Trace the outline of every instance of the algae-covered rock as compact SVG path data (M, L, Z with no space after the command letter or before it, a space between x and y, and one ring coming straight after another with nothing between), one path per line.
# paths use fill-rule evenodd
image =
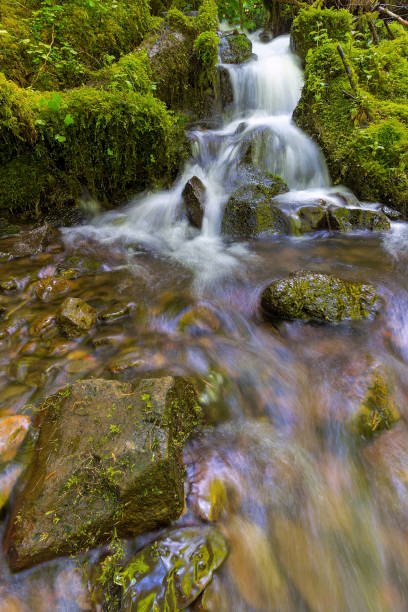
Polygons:
M140 551L130 560L122 574L124 581L124 592L121 609L125 612L141 612L149 610L160 612L177 612L185 609L195 600L211 580L213 573L223 562L227 555L227 543L223 535L213 527L189 527L174 531Z
M340 230L342 232L346 232L354 230L387 231L390 229L390 223L384 212L360 208L330 207L328 222L328 229Z
M54 557L84 550L111 539L115 529L120 538L134 535L159 527L178 517L182 510L184 501L183 482L182 445L199 419L194 388L183 378L164 377L140 380L134 385L99 379L80 381L66 387L44 401L38 418L40 430L31 465L17 496L5 538L5 547L11 568L16 571Z
M244 185L234 191L227 202L224 211L222 221L222 233L235 238L249 238L258 236L263 232L290 233L290 223L287 217L273 201L273 197L289 190L283 180L269 173L265 173L263 182Z
M72 338L83 335L96 324L97 314L94 308L93 308L83 300L79 298L66 298L61 306L58 316L58 324L65 335Z
M243 33L239 33L236 29L232 32L222 33L220 45L220 54L221 62L227 64L239 64L248 61L252 55L252 44L249 38Z
M367 378L365 387L362 395L356 403L356 409L351 419L351 426L354 431L366 438L372 437L375 432L390 429L391 425L400 418L400 414L395 402L392 379L383 366L376 366L370 370Z
M327 227L327 212L323 206L313 205L308 205L310 206L305 206L298 210L298 214L299 222L298 229L300 233L305 233L322 229Z
M291 320L298 319L305 320L314 319L332 322L353 319L363 319L374 316L378 309L379 299L375 287L369 284L360 284L340 279L328 274L305 272L292 273L288 278L273 281L264 291L261 300L261 306L264 312L271 317Z
M204 212L204 205L206 193L206 189L202 182L197 176L193 176L186 184L182 193L183 200L189 222L195 227L201 228Z

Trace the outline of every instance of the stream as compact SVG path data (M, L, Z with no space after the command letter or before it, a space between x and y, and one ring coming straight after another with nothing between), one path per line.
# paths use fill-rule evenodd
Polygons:
M70 381L93 376L130 381L136 376L169 374L195 376L202 382L201 398L207 412L207 426L185 446L187 510L177 524L195 524L211 519L228 538L231 553L210 584L205 601L191 605L191 610L218 612L389 612L408 610L408 431L406 421L408 385L408 224L392 221L390 232L318 232L297 236L266 235L252 242L229 242L220 233L222 209L239 180L241 147L250 138L253 143L253 160L257 168L282 176L291 190L277 198L284 211L296 215L298 206L323 200L334 206L357 205L377 210L381 204L359 203L347 188L332 185L324 159L317 146L290 119L301 94L302 72L299 59L290 52L288 35L262 45L255 34L251 36L256 59L242 65L227 65L235 98L219 129L198 128L190 132L193 155L170 191L140 195L123 208L97 215L89 224L62 230L63 241L57 239L45 252L1 263L1 280L14 279L14 285L0 292L0 305L8 312L0 327L0 416L29 412L42 399ZM332 273L344 279L373 282L384 302L380 314L372 320L334 324L265 321L258 307L261 290L270 282L297 270ZM0 555L0 612L93 611L78 559L60 559L11 576L4 558ZM386 370L402 417L389 431L379 433L369 441L363 440L346 426L355 404L366 392L368 374L377 366ZM63 295L36 297L33 287L38 280L54 276L69 280L69 296L79 297L107 316L88 336L70 341L59 336L54 320ZM187 181L195 174L207 188L202 230L191 227L181 213L181 193ZM191 307L204 314L202 324L181 326L180 320ZM8 237L0 240L0 252L6 251Z

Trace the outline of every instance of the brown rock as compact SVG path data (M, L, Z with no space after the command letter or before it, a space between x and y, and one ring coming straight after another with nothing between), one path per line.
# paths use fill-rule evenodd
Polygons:
M194 227L201 228L204 214L204 205L206 193L206 189L199 177L193 176L186 184L183 190L182 195L185 208L187 213L187 217L189 221Z
M58 317L58 323L63 333L70 338L79 337L87 332L96 324L97 316L95 309L79 298L66 298L61 306L61 307Z
M31 424L31 421L29 417L24 415L17 415L13 416L8 416L0 419L0 461L4 462L12 460L16 454L19 447L24 439L27 432Z

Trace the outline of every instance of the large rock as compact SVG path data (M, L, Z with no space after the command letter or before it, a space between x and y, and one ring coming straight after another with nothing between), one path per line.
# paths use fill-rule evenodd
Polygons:
M265 313L274 318L294 320L299 319L307 320L314 319L332 322L353 319L363 319L374 316L378 309L379 299L374 286L367 284L360 284L340 279L328 274L305 272L292 273L288 278L273 281L264 291L261 300L261 306Z
M122 574L125 579L121 610L125 612L140 612L150 610L177 612L186 608L195 600L212 578L213 572L223 563L228 551L226 541L222 534L212 527L193 527L176 530L138 552L130 561Z
M193 176L186 184L182 193L183 200L189 222L194 226L200 229L201 227L204 214L204 205L206 193L206 189L202 182L197 176Z
M154 379L139 380L135 385L100 379L80 381L66 387L44 402L38 417L40 428L33 459L16 499L5 537L4 544L11 569L17 571L49 559L91 548L112 538L115 529L120 537L128 537L162 526L180 515L184 504L182 449L185 440L197 423L199 411L196 402L196 394L191 384L182 378L165 377Z
M45 225L32 230L22 232L15 236L3 240L0 246L0 258L9 260L29 256L36 255L42 252L46 247L57 235L56 231L51 229L49 226Z
M229 72L227 68L221 65L217 65L218 83L218 93L222 111L224 111L230 107L234 100L233 89L231 80Z
M390 228L390 223L385 214L381 211L377 211L360 208L334 207L330 207L328 217L328 229L338 230L345 232L355 230L388 231Z
M62 304L58 316L58 324L65 335L71 338L79 337L84 334L95 325L97 318L97 314L94 308L81 299L79 298L66 298Z
M228 32L221 35L220 46L220 57L222 63L231 64L239 64L248 61L252 56L252 44L249 38L244 34L235 30L232 32Z
M290 221L283 211L273 202L273 197L288 190L287 186L280 178L268 173L263 173L263 182L250 183L237 188L231 195L225 206L222 221L222 233L232 237L244 239L256 237L265 232L278 233L290 233Z

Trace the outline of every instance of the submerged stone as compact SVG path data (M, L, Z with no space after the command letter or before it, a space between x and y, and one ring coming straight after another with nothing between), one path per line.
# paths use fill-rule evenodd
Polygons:
M205 305L198 305L190 308L181 316L178 322L178 328L181 332L185 331L203 333L209 333L218 331L220 327L220 321L214 311Z
M70 338L79 337L84 334L96 324L97 314L94 308L93 308L80 298L66 298L61 306L61 307L58 317L58 324L65 335Z
M197 176L193 176L186 184L183 190L182 194L184 205L187 215L188 220L194 227L201 228L204 214L204 205L206 194L206 189L202 182Z
M235 238L249 238L256 237L265 232L278 233L290 233L290 221L283 211L273 202L273 197L289 190L283 180L269 173L265 173L263 182L251 183L241 186L233 192L226 204L222 220L222 233Z
M120 537L130 537L166 524L180 515L184 504L182 449L184 442L198 422L199 411L194 387L184 378L165 377L140 380L134 385L100 379L83 380L65 387L44 402L38 417L40 428L33 459L18 493L9 522L4 543L11 569L17 571L58 556L74 553L94 547L111 539L115 530Z
M177 612L185 609L195 600L211 580L213 573L224 561L228 553L227 543L223 535L213 527L188 527L171 532L140 551L130 560L122 574L125 582L121 609L125 612L141 612L145 610L154 610L158 612Z
M18 449L23 441L31 424L31 420L28 416L22 415L12 415L0 419L0 462L4 462L12 460L16 454Z
M45 302L51 301L60 297L73 290L73 283L68 279L61 277L47 277L37 282L34 290L37 297Z
M252 56L252 44L249 38L244 34L235 30L232 32L228 32L221 35L220 48L220 54L221 62L227 64L239 64L248 61Z
M45 225L35 229L22 232L15 236L3 240L0 249L2 253L2 258L7 259L15 259L28 256L37 255L43 251L55 233L49 226Z
M343 280L328 274L305 272L292 273L288 278L274 281L264 290L261 299L261 307L269 317L292 320L298 319L305 320L314 319L332 322L354 319L362 319L373 317L378 309L379 298L373 285L369 284L360 284Z

